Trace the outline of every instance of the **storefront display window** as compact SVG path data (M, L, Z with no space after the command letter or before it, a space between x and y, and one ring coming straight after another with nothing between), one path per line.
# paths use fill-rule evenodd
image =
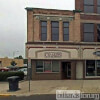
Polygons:
M96 61L97 71L97 76L100 76L100 61Z
M44 72L51 72L51 61L44 61Z
M86 63L86 76L100 76L100 60L94 61L96 60L87 60Z
M47 71L47 73L52 72L59 72L60 68L60 66L59 68L60 64L59 61L36 61L36 72L42 72L46 73Z
M43 61L37 61L36 66L36 72L43 72Z
M86 62L86 76L95 76L95 61L91 60L87 61Z

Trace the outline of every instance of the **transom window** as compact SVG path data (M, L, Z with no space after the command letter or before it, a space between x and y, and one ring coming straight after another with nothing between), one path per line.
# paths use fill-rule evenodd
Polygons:
M47 39L47 22L45 21L41 21L41 39L42 41L46 41Z
M84 24L84 42L94 42L94 24L86 24L88 23Z
M94 13L94 0L84 0L84 12L87 13Z
M52 41L59 41L59 22L57 21L52 21L51 23L51 27L52 37Z
M45 72L43 73L48 72L46 73L53 72L59 72L60 68L60 64L59 61L36 61L36 72Z
M63 39L64 41L68 41L69 39L69 22L63 22Z

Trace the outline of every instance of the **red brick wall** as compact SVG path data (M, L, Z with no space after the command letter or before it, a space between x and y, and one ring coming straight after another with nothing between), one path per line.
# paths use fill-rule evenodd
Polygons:
M75 9L78 10L84 11L84 0L75 0Z
M64 10L60 10L48 9L40 9L36 8L33 10L34 14L46 14L50 15L48 14L53 15L70 15L70 16L74 15L72 11Z
M100 20L100 15L91 15L81 14L81 19L84 20L82 19L87 20Z
M33 19L33 12L32 11L28 11L27 14L27 41L29 42L33 42L33 22L34 24Z

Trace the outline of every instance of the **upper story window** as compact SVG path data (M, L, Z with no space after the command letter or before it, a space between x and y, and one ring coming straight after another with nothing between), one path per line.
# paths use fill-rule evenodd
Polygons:
M99 13L100 15L100 0L97 0L97 13Z
M63 22L63 39L64 41L68 41L69 39L69 22Z
M98 24L97 27L97 41L100 42L100 24Z
M84 42L94 42L94 24L86 24L88 23L84 24Z
M59 22L57 21L52 21L51 24L51 32L52 36L51 40L54 41L59 41Z
M42 41L46 41L47 39L47 22L45 21L41 21L41 39Z
M94 13L94 0L84 0L84 12L87 13Z

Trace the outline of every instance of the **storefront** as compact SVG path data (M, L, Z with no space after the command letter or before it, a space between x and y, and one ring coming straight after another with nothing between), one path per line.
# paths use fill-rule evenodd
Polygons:
M86 78L100 78L100 60L86 60L85 62L86 66L85 70Z
M66 79L95 79L100 78L100 57L95 54L97 49L98 52L99 50L99 48L95 49L95 48L96 47L91 45L88 49L88 46L82 45L81 46L77 45L62 46L58 46L56 49L56 46L52 46L52 47L48 45L48 46L44 48L45 47L39 46L28 46L29 48L27 50L28 58L32 59L31 60L32 66L32 79L35 80L43 80L48 79L46 80L53 79L57 80Z
M76 10L72 11L61 10L51 9L31 8L26 8L27 12L27 33L26 54L26 58L31 59L32 75L32 79L35 80L45 80L53 79L57 80L66 79L74 79L72 80L79 79L100 79L99 73L100 61L100 15L90 7L89 8L91 1L85 2L88 0L83 0L80 4L78 0L75 1ZM92 1L92 5L96 5L92 7L96 8L97 4L95 4ZM87 4L88 9L85 9Z

